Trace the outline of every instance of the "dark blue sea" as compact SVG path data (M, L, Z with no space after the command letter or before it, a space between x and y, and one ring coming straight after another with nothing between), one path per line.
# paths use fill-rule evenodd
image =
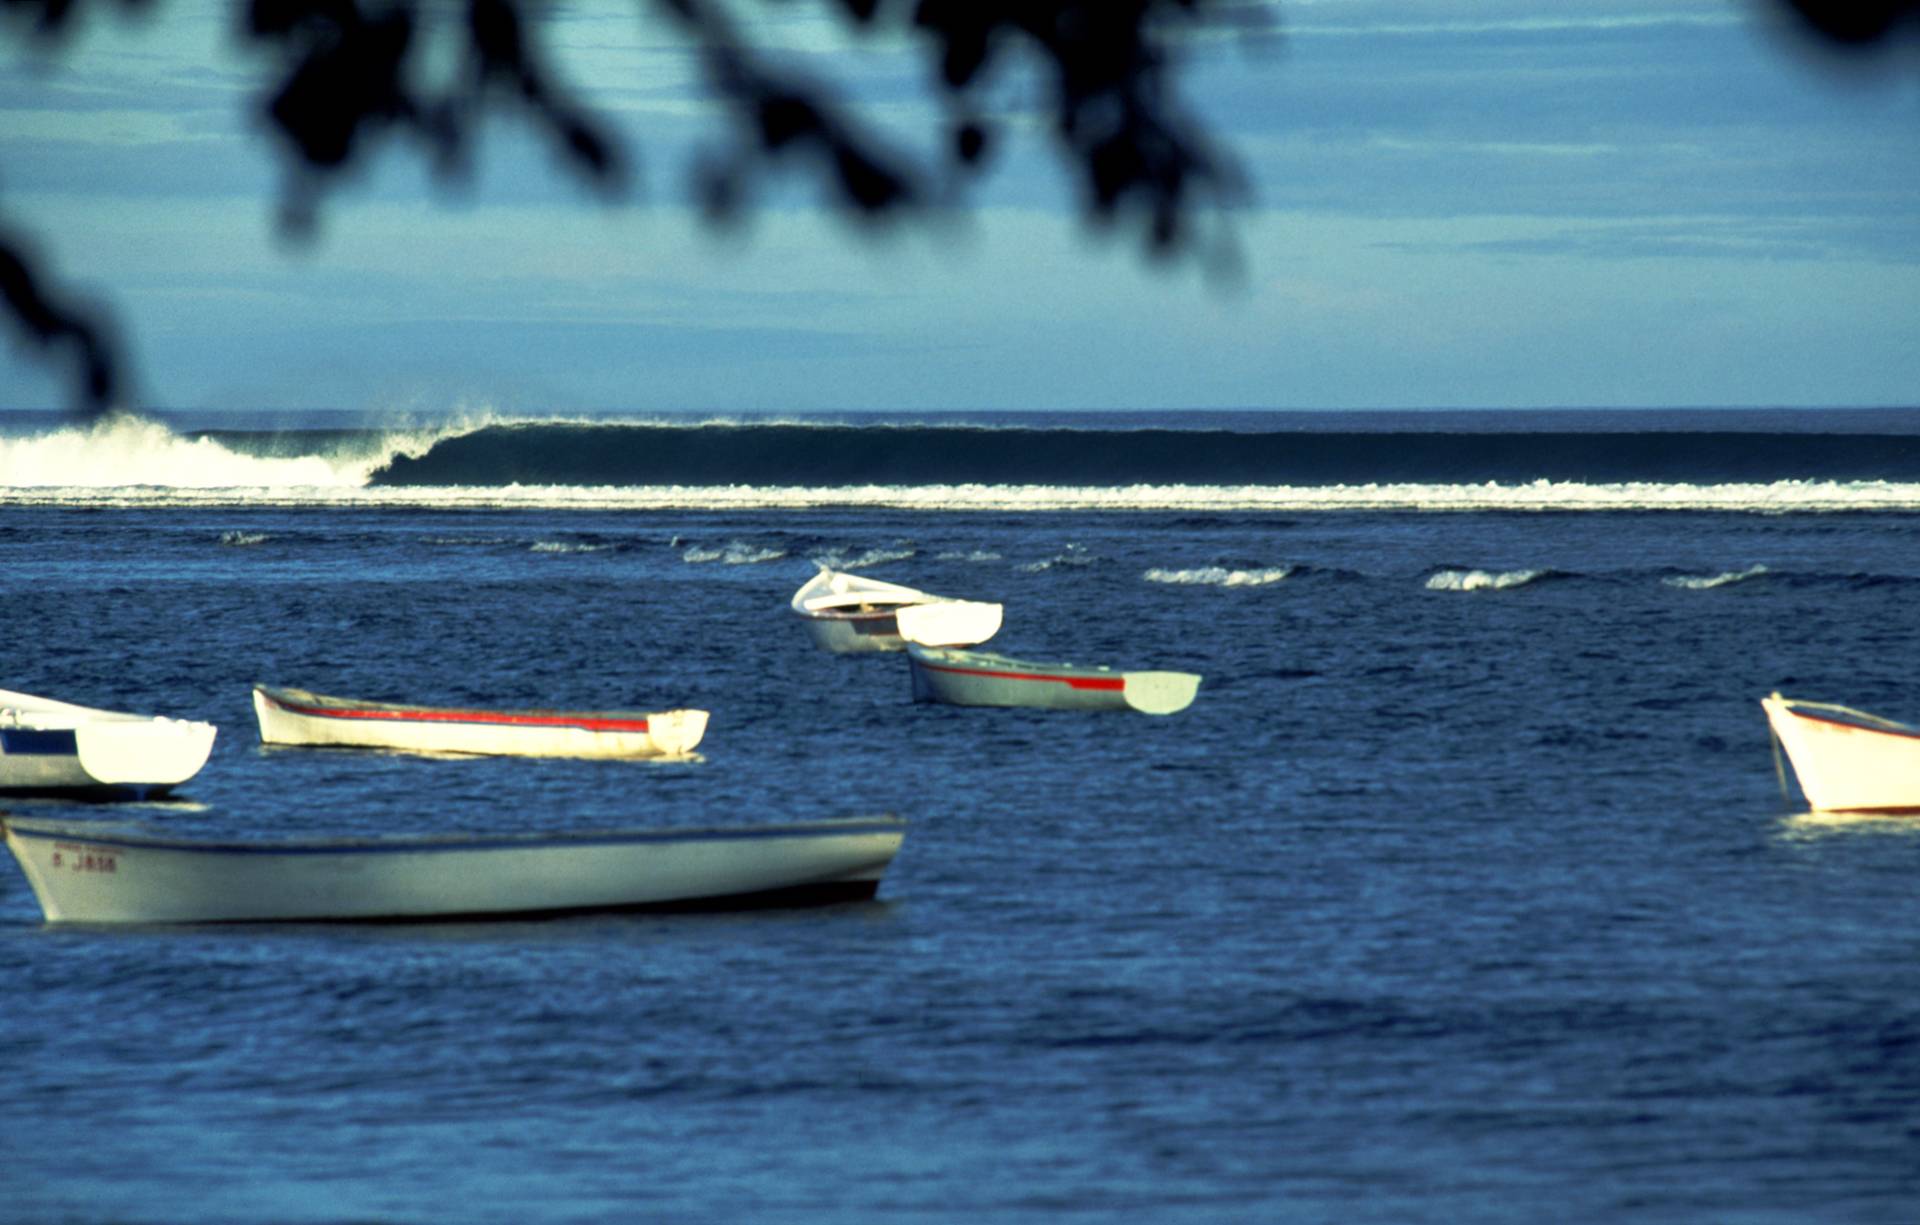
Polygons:
M665 826L899 813L912 825L876 901L812 909L444 924L108 928L47 926L18 868L0 861L0 1220L8 1223L802 1221L1910 1223L1920 1212L1920 819L1814 817L1777 776L1758 699L1771 690L1920 719L1920 422L1882 413L1320 414L447 422L187 417L94 426L0 413L0 687L219 724L207 769L165 803L8 802L7 809L227 836ZM1172 717L916 706L902 656L836 657L813 649L786 602L819 562L1007 608L995 648L1020 657L1202 672L1195 705ZM665 763L429 759L261 748L248 699L253 681L427 704L711 710L698 760Z

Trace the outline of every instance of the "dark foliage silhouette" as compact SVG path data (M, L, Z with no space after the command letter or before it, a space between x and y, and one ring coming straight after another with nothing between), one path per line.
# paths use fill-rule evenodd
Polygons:
M1041 103L1065 172L1076 184L1088 224L1130 231L1156 257L1218 259L1231 251L1230 211L1247 193L1236 164L1182 107L1177 90L1183 37L1205 29L1263 29L1272 16L1268 0L816 0L853 30L911 34L926 57L947 128L934 164L925 164L871 137L828 83L776 67L735 14L759 11L749 0L639 0L687 35L733 138L701 162L693 185L709 217L721 223L747 212L762 176L794 167L817 180L846 215L878 224L955 203L958 189L982 171L1001 136L982 96L1001 65L1031 66L1045 86ZM625 190L632 155L555 74L541 45L540 0L463 0L452 6L417 0L236 0L245 37L272 65L260 103L290 166L280 216L289 233L312 233L326 189L394 137L412 140L442 176L466 173L480 118L491 109L517 110L550 139L561 162L592 190L614 196ZM0 285L16 328L50 355L70 358L75 408L92 415L120 406L126 379L104 329L62 292L24 243L0 236ZM1820 38L1851 49L1880 44L1920 12L1920 0L1766 0L1798 13ZM0 0L0 9L48 55L83 17L98 10L143 10L157 0ZM449 51L462 70L436 88L419 66Z

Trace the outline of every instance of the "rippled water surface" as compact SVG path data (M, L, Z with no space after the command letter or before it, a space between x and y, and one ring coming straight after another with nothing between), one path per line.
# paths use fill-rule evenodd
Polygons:
M694 824L899 812L913 825L876 902L814 910L389 927L49 928L12 864L0 864L1 1220L28 1222L806 1220L1913 1221L1920 1198L1920 821L1812 819L1780 795L1756 698L1771 690L1919 718L1920 518L1901 514L982 513L875 509L641 511L266 506L123 508L0 506L0 606L11 629L6 688L218 722L212 762L172 803L108 807L23 800L11 808L230 835ZM818 559L947 594L1005 601L1004 653L1205 673L1195 706L1169 718L914 706L901 657L835 658L812 649L784 605ZM434 760L259 748L247 696L254 680L423 703L711 709L701 760L681 764Z

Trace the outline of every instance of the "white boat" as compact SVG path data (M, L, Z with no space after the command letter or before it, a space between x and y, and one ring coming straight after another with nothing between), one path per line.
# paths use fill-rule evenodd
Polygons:
M1030 707L1077 710L1131 710L1154 715L1173 714L1192 703L1202 678L1195 674L1167 671L1118 671L1111 668L1061 663L1049 664L1012 659L999 654L927 646L911 641L907 644L914 700L966 706Z
M795 593L790 604L820 648L837 653L899 651L903 646L897 615L907 608L923 610L919 631L935 640L935 645L970 646L990 639L1000 628L1004 609L1000 604L953 599L824 567Z
M1761 700L1774 737L1783 748L1811 808L1824 811L1891 811L1920 809L1920 728L1838 705L1785 698L1777 692Z
M172 923L334 920L414 920L632 909L712 909L815 904L872 897L904 837L905 821L884 817L736 827L556 833L246 841L188 840L135 827L0 815L0 827L50 923Z
M209 723L83 707L19 692L0 690L0 792L68 793L106 798L146 798L158 796L193 777L207 763L217 730Z
M704 736L709 712L689 709L650 713L609 711L507 710L435 707L367 701L323 695L300 689L255 685L253 698L263 744L376 748L405 752L611 758L670 756L689 754Z

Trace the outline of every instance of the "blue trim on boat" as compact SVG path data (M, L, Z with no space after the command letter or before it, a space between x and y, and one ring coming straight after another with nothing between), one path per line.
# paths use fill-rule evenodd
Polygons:
M5 728L0 730L0 755L13 756L35 755L72 757L77 755L77 738L74 729Z
M93 832L78 825L45 826L0 818L0 825L10 834L47 841L72 841L109 847L239 855L416 854L670 843L812 838L903 833L908 822L898 819L764 826L735 829L699 829L514 836L499 835L464 838L458 835L405 838L274 843L208 842L142 836L136 833Z

